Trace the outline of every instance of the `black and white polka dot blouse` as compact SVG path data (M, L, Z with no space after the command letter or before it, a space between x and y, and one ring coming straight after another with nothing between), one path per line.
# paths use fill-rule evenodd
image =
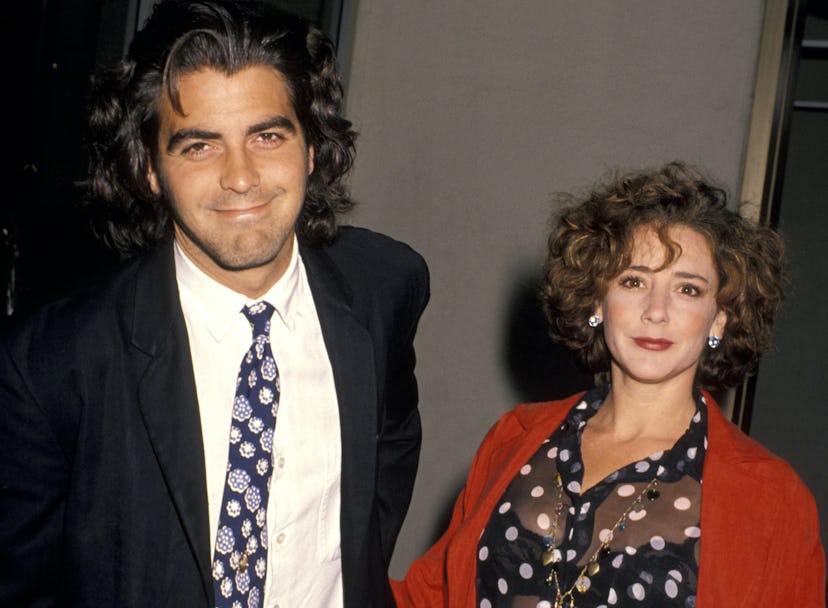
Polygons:
M552 567L563 591L569 590L622 514L657 476L659 497L653 501L643 496L640 507L631 510L624 525L617 528L608 547L597 559L597 571L581 580L582 593L574 589L572 596L576 608L623 606L693 608L695 604L699 558L701 477L706 448L707 410L701 394L696 397L697 411L688 429L671 449L629 464L581 494L582 466L580 447L581 431L600 406L610 387L600 387L589 392L516 475L502 496L479 540L476 584L478 608L553 608L556 586L549 581ZM543 565L542 555L546 549L555 553L556 564ZM553 521L558 503L562 505L556 529ZM559 492L554 481L559 472L564 492Z

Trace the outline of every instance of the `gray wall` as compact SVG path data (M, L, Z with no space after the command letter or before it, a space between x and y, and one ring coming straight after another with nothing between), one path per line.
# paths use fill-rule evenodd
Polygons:
M786 303L775 325L775 349L763 359L757 380L751 434L773 451L785 455L814 493L820 510L823 545L828 546L828 411L825 405L825 380L828 356L828 257L826 250L828 227L828 207L825 202L828 190L828 113L794 109L791 120L779 216L779 228L787 242L790 285ZM805 58L799 64L795 100L828 102L828 58ZM810 17L805 26L805 38L828 40L828 9L822 18Z
M820 508L823 545L828 546L828 418L825 384L828 356L828 257L825 253L828 230L828 210L825 203L828 187L828 114L795 113L792 121L791 142L781 208L779 226L788 244L791 286L784 308L775 326L775 349L762 360L757 381L751 435L775 452L784 455L796 469L813 492Z
M381 230L410 243L425 256L431 268L433 296L417 338L424 440L414 500L391 567L396 577L433 542L462 483L472 455L489 426L518 401L555 395L538 384L538 374L561 388L570 375L565 367L542 363L534 354L545 341L543 325L532 327L520 324L534 310L531 295L541 262L555 191L579 191L614 168L631 169L681 159L703 166L738 195L764 5L757 0L567 1L562 0L411 2L387 0L359 0L348 83L347 112L361 134L352 188L361 205L351 221ZM529 379L524 371L539 364Z

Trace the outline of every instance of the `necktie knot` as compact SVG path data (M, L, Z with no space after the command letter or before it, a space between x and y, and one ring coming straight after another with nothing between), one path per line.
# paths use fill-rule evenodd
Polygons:
M242 310L242 312L248 320L251 326L254 340L260 336L268 336L270 327L269 324L275 309L273 305L265 301L259 301L249 306L245 306Z

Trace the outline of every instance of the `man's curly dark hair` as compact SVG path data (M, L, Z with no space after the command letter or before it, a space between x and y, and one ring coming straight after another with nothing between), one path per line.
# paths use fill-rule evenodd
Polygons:
M177 86L182 76L206 67L231 75L253 65L273 66L284 77L306 142L314 148L314 169L308 179L306 197L295 230L305 244L318 245L334 239L338 214L349 211L354 205L342 181L353 165L356 134L341 113L343 93L333 43L320 31L304 20L259 3L248 2L167 0L158 4L131 44L126 59L93 78L87 141L90 158L89 177L82 182L96 233L121 254L130 255L147 249L171 232L172 220L166 201L152 192L147 176L158 139L160 96L167 95L174 109L181 111Z
M550 234L541 297L553 339L573 349L588 369L606 382L611 360L601 328L593 329L586 322L605 295L611 280L629 267L634 237L640 227L653 228L666 249L665 267L682 254L677 244L670 239L670 228L683 225L701 234L710 246L719 281L717 304L728 316L720 348L704 350L695 379L701 388L720 389L736 385L755 370L761 355L770 348L773 322L784 300L783 241L775 230L749 221L727 208L726 192L705 179L699 171L683 163L673 162L656 171L627 174L616 177L609 184L596 188L580 201L569 200L558 215L557 224Z

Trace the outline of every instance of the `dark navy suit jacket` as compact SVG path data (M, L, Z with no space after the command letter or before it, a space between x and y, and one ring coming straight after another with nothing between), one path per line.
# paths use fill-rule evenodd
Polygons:
M131 261L113 277L44 308L0 338L0 606L208 607L213 602L205 473L200 421L186 329L177 293L171 241L146 256ZM342 445L341 526L344 598L346 608L392 605L385 572L410 499L419 455L420 433L413 342L418 321L429 297L428 273L423 259L406 245L367 230L344 227L330 247L301 249L333 372L340 412Z

